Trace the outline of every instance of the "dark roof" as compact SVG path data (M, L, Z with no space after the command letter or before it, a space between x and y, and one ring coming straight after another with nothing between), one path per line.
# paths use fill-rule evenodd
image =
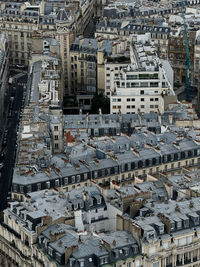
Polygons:
M65 9L61 8L58 12L57 16L57 20L64 21L68 20L68 15Z

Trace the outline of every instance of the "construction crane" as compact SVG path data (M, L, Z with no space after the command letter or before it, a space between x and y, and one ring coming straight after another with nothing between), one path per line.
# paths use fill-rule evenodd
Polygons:
M184 34L186 50L187 55L186 56L186 65L187 69L186 86L186 100L189 101L190 101L190 54L188 38L187 33L187 27L185 17L185 11L184 0L181 1L182 15L184 27Z

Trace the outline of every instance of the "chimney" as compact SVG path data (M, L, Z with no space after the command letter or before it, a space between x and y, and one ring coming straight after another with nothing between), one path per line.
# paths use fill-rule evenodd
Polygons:
M62 246L62 242L61 239L58 243L58 246L61 247Z

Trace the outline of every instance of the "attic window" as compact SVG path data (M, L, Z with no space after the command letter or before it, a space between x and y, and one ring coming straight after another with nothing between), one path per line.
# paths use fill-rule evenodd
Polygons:
M97 200L97 204L101 204L101 198L98 198Z

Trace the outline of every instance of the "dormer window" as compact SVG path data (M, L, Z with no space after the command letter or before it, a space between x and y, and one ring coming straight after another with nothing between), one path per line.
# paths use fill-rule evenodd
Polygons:
M197 225L199 224L199 217L195 217L194 220L194 224Z
M173 222L171 222L171 231L174 231L175 227L175 223Z
M80 267L84 267L85 265L84 259L80 259L79 261L80 263Z
M90 199L90 207L93 206L93 199Z
M150 232L149 234L148 232L148 239L154 239L155 235L154 236L154 232Z
M101 204L101 198L98 198L97 200L97 204Z
M123 248L125 256L128 256L129 254L129 248L127 247L128 248Z
M178 222L177 223L177 228L178 230L182 228L182 222L180 221Z
M159 229L160 234L163 234L164 232L164 226L160 226Z
M189 226L189 220L187 219L188 220L184 220L184 228L190 227Z
M52 256L53 256L53 249L49 247L48 250L49 255Z

